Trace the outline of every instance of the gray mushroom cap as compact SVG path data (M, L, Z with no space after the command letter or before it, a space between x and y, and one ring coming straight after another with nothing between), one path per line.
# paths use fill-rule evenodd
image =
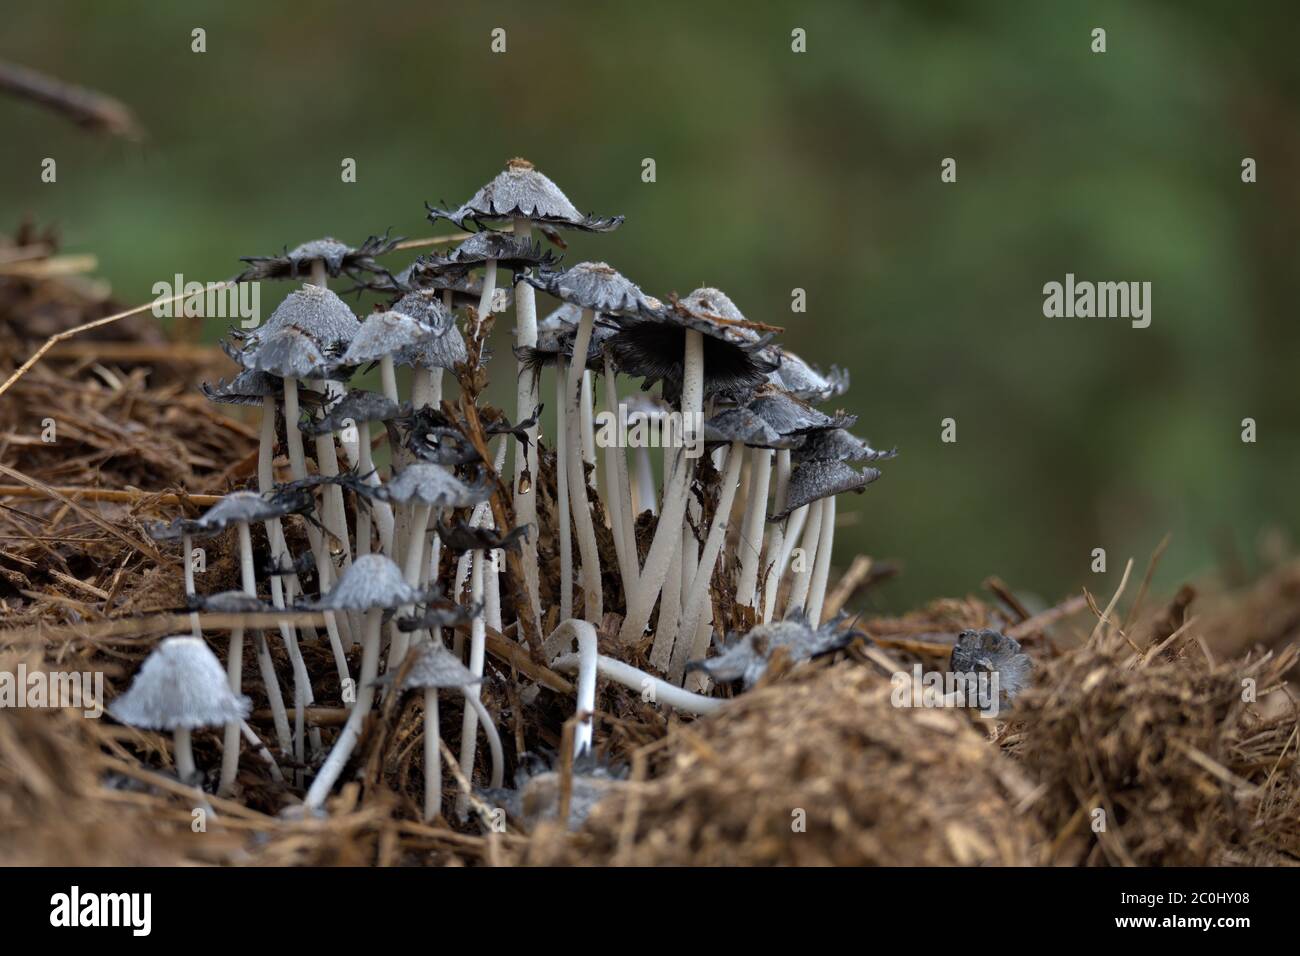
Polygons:
M235 280L239 282L267 279L290 279L309 276L313 262L322 262L330 276L337 277L342 273L379 268L372 257L390 252L402 240L385 236L370 236L360 247L354 248L331 237L308 241L278 256L268 257L242 257L250 266Z
M530 161L516 158L511 160L500 174L482 188L467 202L456 210L445 210L429 207L429 218L433 221L443 217L463 228L466 221L489 222L520 218L543 224L595 232L611 231L623 222L623 217L597 218L581 214L554 182L536 169Z
M860 492L881 476L879 469L869 467L859 471L842 461L836 460L812 460L804 463L795 468L789 482L787 494L787 507L782 512L771 514L770 521L782 520L794 511L815 501L849 492Z
M381 393L363 390L353 390L328 408L321 417L299 423L299 429L310 436L342 431L351 424L393 420L403 413L403 407L391 401Z
M218 533L233 524L242 523L252 524L310 510L313 503L311 493L304 488L278 491L264 495L248 491L230 492L195 520L179 518L167 525L157 525L149 529L151 536L160 540L174 539L185 534L197 535Z
M535 755L526 754L516 772L514 788L485 788L479 792L496 805L505 809L510 816L530 828L545 820L557 820L561 802L562 774ZM625 785L628 768L623 765L609 765L599 762L588 750L573 760L569 782L569 815L565 825L572 831L580 828L599 802Z
M255 369L242 369L229 383L221 378L215 387L206 382L201 384L200 388L207 399L215 403L238 405L261 405L267 396L278 396L282 387L281 379L271 374Z
M778 648L784 648L791 663L803 662L847 645L861 633L844 627L842 615L813 628L799 613L786 619L756 626L748 632L731 640L716 657L689 663L688 670L702 670L716 681L740 680L744 689L750 689L765 673L771 658Z
M439 368L450 370L469 359L466 344L453 314L442 305L439 293L431 290L420 290L406 294L394 304L393 310L413 317L429 330L429 334L414 344L399 351L395 357L398 364L432 369Z
M791 352L781 350L780 355L780 366L769 374L768 381L785 389L801 400L812 402L826 402L847 392L849 385L849 373L833 365L828 374L824 374Z
M242 591L230 590L204 596L195 596L190 603L195 609L216 613L243 614L264 614L277 613L277 609L270 606L261 601L255 596Z
M706 443L729 442L740 441L748 447L772 449L789 448L801 441L799 436L784 436L773 428L759 415L748 407L724 409L706 421L704 427L704 439Z
M422 256L395 275L380 275L354 288L384 292L451 291L453 308L477 307L482 298L483 282L481 277L470 275L467 266L457 265L445 266L429 257ZM499 303L502 308L509 308L513 301L513 287L508 285L495 287L492 303L495 311Z
M783 389L768 385L759 388L747 406L781 435L791 435L809 432L814 430L850 426L857 421L853 416L830 416L814 408Z
M345 346L360 328L360 323L347 305L337 294L322 286L307 284L292 292L283 300L264 324L247 336L249 346L254 347L272 333L285 328L295 328L305 333L326 351Z
M457 478L446 468L440 465L418 462L409 465L394 475L391 480L376 489L376 498L403 503L416 502L438 507L460 508L471 507L491 497L491 488L486 484L468 485Z
M872 462L894 458L897 454L897 448L883 451L874 449L865 441L853 435L844 428L829 428L807 432L803 442L793 456L796 461L821 460L835 460L853 462Z
M385 357L395 357L405 349L417 345L433 334L429 328L411 316L395 311L371 313L363 322L340 359L339 364L347 366L357 366L380 360Z
M358 557L342 574L334 586L324 595L317 600L306 602L304 606L318 610L356 610L391 609L420 602L425 592L407 585L397 564L385 555L372 553Z
M248 348L238 355L251 369L284 378L307 379L330 377L333 373L334 364L318 341L308 333L298 327L282 327L260 337Z
M146 659L128 690L109 705L109 713L120 722L137 728L158 730L193 729L223 725L241 719L248 714L250 703L247 697L237 697L231 692L225 671L218 659L201 639L187 636L165 638Z
M428 265L435 269L445 269L457 267L470 268L495 260L499 267L518 271L540 265L553 266L558 262L549 252L543 252L541 244L522 236L490 231L475 233L445 255L434 253L428 257Z
M662 303L654 297L645 295L637 286L605 262L582 262L566 270L539 269L536 275L525 275L525 281L537 288L563 301L600 314L642 318L659 316L663 309Z
M1012 701L1027 686L1032 665L1031 659L1021 651L1021 645L1013 638L991 629L962 631L954 645L950 660L950 670L955 674L972 675L983 673L997 673L999 694Z
M416 656L401 686L402 690L460 688L480 683L482 679L465 666L458 657L439 643L424 640L413 649Z

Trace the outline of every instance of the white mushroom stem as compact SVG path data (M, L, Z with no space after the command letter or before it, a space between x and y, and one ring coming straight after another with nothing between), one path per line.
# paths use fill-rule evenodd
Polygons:
M801 535L806 525L810 510L810 505L803 505L794 511L788 518L778 569L778 578L784 578L789 567L794 549L798 546Z
M673 684L680 684L684 676L686 665L694 649L696 635L703 619L706 604L710 605L710 586L715 565L726 537L727 527L735 497L745 450L742 442L732 442L728 453L717 505L692 583L684 604L672 657L669 679Z
M483 277L483 285L480 300L475 318L475 330L486 316L491 313L491 307L496 285L497 264L496 260L488 260L485 265Z
M375 691L374 682L377 675L382 617L382 609L377 608L366 611L360 678L358 684L357 699L331 751L304 798L304 804L309 809L316 809L320 807L341 774L358 740L372 705Z
M802 551L800 568L795 574L785 608L786 618L795 610L805 611L814 570L822 524L821 518L826 498L811 503L803 536L800 545Z
M336 546L345 566L350 565L352 558L342 488L335 484L326 484L323 489L325 505L323 516L327 528L333 536L334 542L325 549L332 556ZM339 465L332 431L315 436L318 469L321 476L327 478L336 477L339 473Z
M368 508L358 507L357 554L369 553L369 528L377 524L381 546L386 553L391 551L394 528L394 520L392 508L386 501L370 500ZM357 456L351 459L367 484L374 487L380 486L381 481L374 465L372 447L372 430L370 421L357 422L358 443ZM366 532L363 551L361 522L364 516Z
M183 563L183 577L185 591L187 598L194 596L196 592L194 579L193 558L193 538L189 533L184 533L182 537ZM198 613L193 610L190 615L191 628L193 637L201 637L201 628Z
M572 536L568 489L567 438L565 391L567 376L566 365L562 356L557 359L556 372L556 404L557 408L556 439L557 506L560 543L561 578L560 587L560 616L562 620L572 617L573 568L572 549Z
M782 566L781 557L784 547L784 541L787 519L771 522L763 555L767 563L764 574L762 623L769 623L774 612ZM791 467L791 453L789 449L781 449L776 452L776 485L774 497L774 512L779 513L786 508Z
M586 361L594 324L594 312L583 308L574 342L573 353L566 382L565 403L569 499L578 541L581 564L581 578L584 595L584 619L599 624L603 615L603 601L600 563L595 532L590 510L584 464L585 428L583 414L583 385Z
M323 259L314 259L311 263L311 274L310 283L317 286L323 287L327 287L327 281L328 275L325 263Z
M236 720L226 724L224 728L222 761L220 771L218 795L230 795L237 775L240 741L241 720ZM236 627L231 630L228 651L227 670L229 686L234 696L239 697L242 691L242 669L244 636L245 628Z
M593 376L591 370L584 370L581 383L580 414L584 470L584 475L588 474L585 465L591 465L592 469L587 479L592 491L596 491L596 460L594 430L594 407Z
M301 433L296 424L300 417L296 378L283 378L286 445L290 462L291 474L296 481L306 477L305 457ZM324 548L322 537L309 521L306 525L307 536L316 560L320 591L324 593L332 583L332 564L328 559L328 551ZM348 664L342 643L337 618L334 612L328 611L324 615L329 639L340 681L345 684L350 678Z
M653 515L658 513L656 489L653 467L649 450L644 444L640 444L634 450L636 465L636 485L634 517L647 509Z
M499 733L493 722L490 714L479 697L479 685L475 685L473 690L464 687L464 698L470 709L477 715L479 724L483 727L485 737L488 742L492 768L490 773L489 786L493 788L501 788L504 775L504 762L503 751Z
M440 813L442 792L441 779L441 756L439 744L440 733L439 726L438 695L437 688L425 688L424 693L424 779L425 790L423 819L426 823L432 820Z
M407 585L416 589L420 584L423 560L425 553L425 541L428 524L432 509L431 505L417 502L412 509L411 529L403 569L404 578ZM388 666L390 671L396 672L401 665L407 653L410 642L410 633L399 630L391 645ZM410 606L404 606L401 613L408 614L414 609Z
M526 430L528 442L515 442L513 485L514 511L519 524L531 528L527 539L520 543L525 592L531 604L535 621L542 619L539 591L537 491L538 473L537 443L540 435L539 426L533 425ZM521 275L515 286L515 345L519 348L536 348L538 337L535 290ZM518 361L516 387L516 424L531 417L539 402L539 378L528 369L524 359ZM531 239L531 222L525 219L515 219L514 224L514 237Z
M616 659L603 655L597 655L594 664L596 673L601 677L646 694L652 695L656 703L672 707L685 713L706 714L714 713L728 702L724 699L707 697L687 691ZM554 670L569 673L580 672L582 665L581 654L569 654L558 658L551 665Z
M176 726L173 730L174 757L178 778L184 783L189 783L193 781L196 775L196 770L192 747L192 736L190 728Z
M400 402L397 386L394 360L391 354L384 354L380 361L381 385L383 393L387 399L395 404L399 404Z
M749 454L751 463L750 480L738 547L740 563L736 594L736 600L740 606L754 608L758 606L756 591L772 467L773 450L754 447Z
M295 712L294 729L294 757L301 764L305 759L305 709L315 701L307 669L301 655L295 627L281 620L279 628L289 654L293 671ZM268 395L263 401L258 462L258 490L263 494L270 492L274 484L272 455L274 450L276 411L274 398ZM264 522L273 565L278 570L288 551L281 522L277 517ZM281 610L286 609L285 582L281 575L273 574L269 580L273 606ZM314 754L320 750L320 730L314 725L309 732ZM296 576L285 575L285 579L296 580Z
M662 588L675 551L681 547L681 527L689 494L689 476L692 470L691 462L682 449L675 457L670 476L666 475L663 510L637 586L628 596L628 612L620 629L619 640L625 646L639 640L644 632ZM703 406L703 338L700 332L688 329L685 335L684 363L681 408L684 427L695 428Z
M578 652L576 657L578 676L576 695L575 714L580 717L574 736L574 755L579 756L592 748L598 651L597 632L590 622L574 618L570 618L559 623L545 642L548 648L577 646Z
M413 370L411 384L411 398L413 408L417 410L427 406L437 407L442 399L443 368L428 368L421 365L416 365Z
M814 627L820 626L824 601L828 584L833 545L836 510L836 497L825 498L823 503L818 548L808 601L807 621Z
M679 536L679 545L672 555L659 600L659 608L650 656L651 665L666 674L671 664L672 651L678 631L678 625L682 609L683 592L688 590L694 571L694 563L697 557L696 542L689 522L682 521ZM665 468L670 474L682 454L682 449L665 451Z
M621 576L625 592L634 585L639 576L639 565L635 548L635 538L628 534L631 530L630 511L632 505L624 500L625 483L621 475L626 473L626 460L623 445L623 437L615 428L615 433L604 449L606 488L606 504ZM605 410L617 419L619 405L612 361L607 355L605 362ZM623 466L621 472L619 466L620 459Z
M268 644L259 630L256 637L259 666L271 711L279 745L283 754L293 753L292 738L283 697ZM249 523L241 521L237 523L238 531L242 583L244 592L255 598L257 594ZM227 726L227 735L232 730ZM242 646L241 642L241 668L242 664Z
M476 676L481 677L484 669L486 628L484 610L480 606L484 599L485 566L487 551L477 550L473 552L471 578L471 606L478 608L471 621L471 640L468 667ZM467 778L472 777L476 745L476 727L478 714L471 706L464 710L460 748L460 768ZM456 802L457 813L462 816L468 808L468 796L461 793ZM474 691L476 695L480 692L481 684L477 684ZM467 688L466 695L467 701L470 695Z

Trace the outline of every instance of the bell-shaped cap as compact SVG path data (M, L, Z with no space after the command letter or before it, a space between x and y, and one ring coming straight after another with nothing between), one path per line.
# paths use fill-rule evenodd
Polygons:
M659 316L664 306L658 299L646 295L633 283L605 262L582 262L566 270L539 269L537 275L525 275L525 281L537 288L567 303L605 315L645 318Z
M273 312L264 324L246 335L246 348L254 347L273 333L283 328L294 328L300 330L316 342L323 351L331 351L347 345L360 327L360 323L349 307L337 294L325 287L307 284L290 293Z
M315 610L360 611L379 609L391 609L420 602L425 596L424 592L407 584L398 565L387 556L373 553L360 556L344 570L335 585L324 595L313 601L304 602L304 606Z
M772 521L781 520L797 509L818 500L849 492L860 492L881 476L879 469L869 467L859 471L842 461L834 460L814 460L805 462L794 469L788 485L786 509L770 516Z
M386 500L407 503L416 502L437 507L458 508L471 507L491 497L491 487L486 483L468 485L457 478L446 468L439 465L418 462L409 465L396 473L388 482L376 489L376 497Z
M332 377L335 365L318 340L300 328L294 327L282 327L259 337L238 354L238 358L246 363L249 368L282 378L309 379Z
M248 698L234 695L230 689L226 673L219 660L201 639L187 636L166 637L146 659L128 690L109 705L109 713L120 722L137 728L158 730L193 729L223 725L241 719L247 715L250 706Z
M179 518L166 525L156 525L148 529L151 536L161 541L178 538L185 534L194 535L208 535L218 533L232 525L241 523L252 524L296 513L305 513L313 508L314 500L306 488L284 487L265 495L247 491L230 492L196 519Z
M417 320L399 311L374 312L366 318L352 339L338 363L348 367L364 365L388 357L394 357L404 349L415 345L432 335L429 329Z
M241 261L249 263L249 267L236 278L237 282L271 279L293 279L309 277L314 263L322 262L328 274L333 277L360 271L382 271L373 258L391 252L401 241L400 237L390 239L387 233L382 236L371 236L359 247L352 247L331 237L308 241L278 256L270 257L241 257Z
M432 290L420 290L407 293L393 305L393 311L411 316L421 323L430 333L417 342L400 350L395 357L398 364L429 369L438 368L452 370L455 366L468 360L466 344L453 314L443 306L440 293Z
M459 688L472 686L481 682L482 678L476 675L454 654L439 643L423 640L410 651L415 657L401 685L401 690Z
M595 232L611 231L623 223L623 217L599 218L581 214L554 182L540 172L527 160L517 158L509 161L504 171L483 187L467 202L458 209L446 210L429 207L429 220L448 219L463 229L466 222L484 223L499 222L518 218L545 225Z
M445 254L433 253L427 257L428 266L436 270L450 270L456 268L473 268L494 260L499 268L520 271L538 266L552 268L559 262L551 253L543 251L541 245L526 237L491 231L483 231L473 235Z
M802 443L793 456L796 461L825 460L835 460L851 462L872 462L891 459L897 456L897 448L883 451L874 449L866 442L842 428L828 428L806 432Z

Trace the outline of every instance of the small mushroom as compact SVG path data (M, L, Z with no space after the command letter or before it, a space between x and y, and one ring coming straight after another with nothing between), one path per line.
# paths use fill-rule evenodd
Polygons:
M844 647L865 634L844 625L843 615L818 627L813 627L799 614L785 620L756 626L742 635L733 635L729 641L719 643L720 652L716 657L690 662L687 670L703 672L716 681L727 682L739 680L743 689L751 689L765 673L772 657L778 648L784 648L790 663L803 662Z
M406 583L399 567L388 557L376 553L359 556L326 595L304 605L312 610L360 611L365 613L362 659L356 701L334 745L307 793L304 802L308 809L319 809L343 770L359 738L361 730L372 707L379 660L381 628L383 612L419 602L423 596L422 592Z
M1033 661L1022 650L1018 641L994 629L968 629L960 633L950 656L950 671L969 680L980 673L996 675L1000 703L1010 704L1028 684Z
M422 690L424 695L424 758L425 786L424 821L431 821L439 812L442 797L440 737L437 695L439 689L460 689L467 706L475 711L487 737L492 758L491 787L501 787L504 773L504 758L500 738L491 716L477 694L470 692L470 688L481 683L482 679L468 668L438 641L422 641L411 652L412 659L401 685L401 691Z
M316 285L325 286L326 276L337 278L344 273L355 279L362 271L387 273L374 261L374 257L389 253L402 241L400 237L390 238L386 232L383 236L370 236L357 248L330 237L309 241L283 253L279 256L265 257L241 257L241 261L249 263L249 267L234 280L237 282L308 278Z
M191 737L193 730L236 723L248 715L249 700L232 692L218 659L199 637L175 636L162 640L145 661L128 690L107 708L113 717L123 723L137 728L170 731L173 736L175 760L178 776L185 783L195 783L196 774Z
M395 373L395 357L404 350L418 345L433 334L430 329L416 319L397 311L373 313L365 319L337 363L347 368L380 362L383 393L394 404L399 402Z

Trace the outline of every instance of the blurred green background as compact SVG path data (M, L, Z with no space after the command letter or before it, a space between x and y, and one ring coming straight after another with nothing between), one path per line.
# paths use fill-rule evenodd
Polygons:
M363 3L6 3L0 57L111 93L133 106L150 136L142 145L93 137L30 105L0 98L0 209L7 230L26 212L61 229L67 251L95 252L120 302L145 302L157 280L227 278L241 255L267 254L326 233L354 242L389 227L408 237L431 235L422 202L460 203L515 155L530 157L585 211L626 214L626 226L609 236L572 236L567 262L604 258L656 294L717 284L752 318L788 327L785 343L811 361L849 367L855 384L841 404L861 416L859 433L902 452L877 485L843 501L837 565L858 551L901 561L906 573L870 596L876 607L901 608L933 595L972 592L989 573L1050 601L1082 584L1106 592L1131 554L1141 567L1166 531L1174 535L1159 582L1235 562L1250 569L1262 536L1295 525L1300 449L1293 378L1298 356L1296 248L1300 233L1300 74L1293 5L1002 2L962 5L932 3L368 4ZM1125 321L1044 318L1041 287L1070 271L1081 279L1153 282L1153 326L1136 331ZM1093 547L1107 548L1111 572L1102 580L1088 570ZM58 159L58 184L40 183L40 161ZM808 313L790 314L792 288L807 289ZM942 158L958 159L958 182L940 183ZM957 444L940 443L940 420L957 419ZM1106 28L1108 52L1090 53L1090 30ZM1241 419L1257 419L1259 442L1241 443ZM1258 160L1259 183L1240 182L1245 156ZM493 27L507 30L507 53L488 51ZM357 159L358 182L340 182L342 158ZM264 315L289 287L264 284ZM190 52L192 28L207 30L207 53ZM807 30L807 53L790 52L793 28ZM656 159L657 183L640 181L644 157Z

